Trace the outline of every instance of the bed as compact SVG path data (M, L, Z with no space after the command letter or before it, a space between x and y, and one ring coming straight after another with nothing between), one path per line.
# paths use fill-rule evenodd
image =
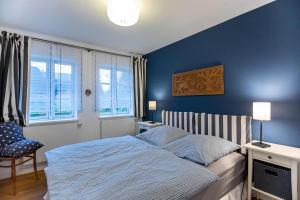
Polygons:
M51 200L86 199L197 199L225 199L230 196L236 199L241 199L245 177L245 158L243 154L236 152L231 153L219 159L211 164L207 167L179 157L166 150L131 136L122 137L91 141L72 145L65 146L52 150L46 153L46 157L48 162L48 166L45 170L48 184L48 192L47 199ZM162 111L162 122L166 125L182 129L194 134L198 134L209 135L227 139L240 145L249 142L251 137L251 117L245 116L239 116L217 115L202 113L182 112Z

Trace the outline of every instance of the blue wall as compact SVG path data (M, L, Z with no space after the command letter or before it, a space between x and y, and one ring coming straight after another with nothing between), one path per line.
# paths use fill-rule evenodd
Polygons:
M190 111L227 114L243 114L252 115L252 101L272 101L272 121L264 123L264 140L277 143L300 147L300 0L279 0L221 24L148 54L147 85L147 100L157 100L159 110L164 109L183 111ZM225 72L225 95L213 96L201 96L173 97L171 92L172 80L172 74L187 71L223 63ZM254 121L253 126L254 138L258 138L258 124ZM160 121L160 113L158 110L155 114L155 119Z

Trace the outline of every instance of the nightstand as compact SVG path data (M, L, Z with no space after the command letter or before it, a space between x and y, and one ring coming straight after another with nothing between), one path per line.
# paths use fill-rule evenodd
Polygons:
M155 128L163 125L163 124L159 122L151 123L150 122L152 121L144 121L142 122L138 122L139 128L139 132L146 131L144 130L149 130L153 128Z
M248 150L248 199L251 199L251 192L255 191L259 193L270 197L276 199L282 199L282 198L261 189L256 188L255 185L266 185L265 188L270 188L272 185L277 186L281 184L281 186L284 184L286 178L289 177L291 178L287 185L291 185L291 196L293 200L299 200L299 186L300 182L299 175L300 149L277 144L267 143L272 146L268 148L260 148L249 143L243 146ZM272 182L273 180L272 176L274 176L274 180L279 182L278 183ZM256 175L253 179L253 174ZM269 182L269 185L264 183ZM251 142L257 142L256 140ZM264 177L264 172L266 174ZM282 187L277 187L281 189ZM287 190L284 192L288 192Z

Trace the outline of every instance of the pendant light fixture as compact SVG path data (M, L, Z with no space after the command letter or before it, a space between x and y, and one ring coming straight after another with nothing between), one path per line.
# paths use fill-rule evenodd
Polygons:
M111 22L120 26L131 26L137 23L140 13L140 6L138 0L106 0L108 1L107 8L107 15Z

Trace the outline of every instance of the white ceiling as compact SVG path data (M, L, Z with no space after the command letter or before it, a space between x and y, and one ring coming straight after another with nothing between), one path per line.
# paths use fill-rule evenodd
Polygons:
M131 27L120 27L113 24L109 21L106 15L106 0L0 0L0 26L45 34L49 35L92 44L116 50L145 54L177 41L201 31L264 5L274 0L141 0L142 7L140 19L138 23Z

